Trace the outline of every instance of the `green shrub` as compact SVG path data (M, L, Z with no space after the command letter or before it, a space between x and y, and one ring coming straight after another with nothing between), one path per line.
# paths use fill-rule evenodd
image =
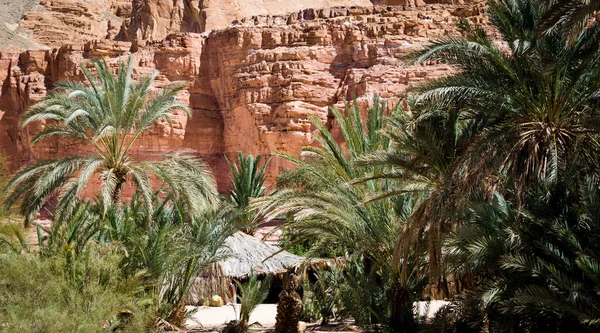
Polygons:
M387 322L389 318L389 308L390 300L386 297L389 289L388 285L382 284L383 280L376 279L366 271L361 263L351 263L347 270L344 283L340 286L342 301L344 305L344 315L354 318L357 325L369 331L377 330L380 325Z
M265 301L268 296L270 284L270 279L262 280L258 280L257 274L253 274L248 281L244 283L236 282L241 294L239 297L241 306L240 320L248 325L251 313L256 309L256 307Z
M41 248L41 254L48 256L54 256L59 253L66 253L70 257L80 257L91 245L107 248L117 245L127 255L114 265L115 270L120 267L123 275L141 282L144 293L153 297L157 316L176 326L182 326L185 321L186 312L183 301L193 280L201 270L224 257L227 254L219 250L227 237L233 233L232 224L222 210L209 211L202 215L191 217L185 214L178 203L168 199L160 199L155 195L150 211L136 195L131 202L120 209L111 207L106 211L100 202L87 202L75 210L60 223L55 223L47 230L48 238Z
M17 254L27 250L27 243L24 235L20 227L13 223L7 222L9 223L4 222L0 222L0 253L9 251Z
M110 332L118 330L124 332L145 332L151 329L154 316L151 299L146 298L140 283L134 279L125 278L118 267L124 256L117 250L111 247L92 247L77 257L69 255L70 250L66 248L64 252L51 256L28 255L9 253L0 255L0 331L15 332Z
M330 320L334 320L339 319L339 312L343 311L341 291L339 287L344 282L343 270L333 267L328 270L317 270L316 276L317 280L312 284L307 278L303 283L303 290L302 305L301 320L308 322L313 322L320 320L322 325L328 324Z
M243 283L239 281L235 281L240 291L241 295L239 296L241 309L240 310L240 320L232 320L223 328L222 333L243 333L249 331L249 322L251 313L255 310L258 305L265 301L268 295L270 286L270 278L263 280L258 280L257 274L253 273L247 281Z

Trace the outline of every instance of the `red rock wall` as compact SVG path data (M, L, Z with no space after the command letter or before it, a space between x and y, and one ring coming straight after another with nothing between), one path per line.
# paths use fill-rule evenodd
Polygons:
M370 100L375 93L395 101L410 87L429 78L442 76L452 71L448 66L439 64L406 67L402 59L404 55L437 36L458 34L455 24L458 17L465 17L473 22L487 24L481 14L484 5L477 3L468 5L432 5L416 9L389 6L336 8L318 10L310 9L283 16L261 16L245 19L226 29L209 33L174 33L159 41L118 42L104 39L66 46L48 51L30 51L22 53L0 53L0 79L3 83L0 99L0 151L9 161L12 170L38 159L61 156L86 148L57 140L42 143L34 147L29 146L30 135L44 124L22 130L17 125L24 110L45 95L57 80L82 80L78 65L96 57L107 57L114 64L122 56L134 55L136 60L135 76L146 75L155 70L160 71L157 88L174 81L187 81L190 87L180 96L195 112L190 120L183 114L174 115L173 127L161 122L143 138L135 149L138 155L189 149L210 163L222 190L228 186L228 170L222 155L233 157L238 151L266 155L276 150L297 154L302 147L313 143L313 130L307 116L313 115L332 126L328 106L342 104L356 96L363 102ZM286 166L282 160L274 159L269 170L270 180Z

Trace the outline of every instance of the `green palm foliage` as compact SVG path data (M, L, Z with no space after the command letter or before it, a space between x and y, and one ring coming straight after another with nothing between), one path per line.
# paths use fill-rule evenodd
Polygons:
M600 1L596 0L581 1L579 0L558 0L550 2L549 8L545 11L540 24L539 29L546 34L556 30L562 30L569 42L573 43L578 35L583 31L591 18L600 11Z
M265 198L262 202L269 203L270 212L266 215L267 219L289 215L292 219L289 225L297 235L296 241L301 243L305 242L313 244L306 255L313 256L318 253L326 253L334 245L337 253L350 255L357 259L365 256L382 264L389 259L387 255L392 253L404 215L399 217L396 213L397 207L401 212L410 211L410 204L408 200L403 207L390 200L363 205L364 196L349 186L340 186L326 191L310 194L285 192L288 198L280 198L281 192L276 194L273 198Z
M396 248L397 261L413 252L413 248L427 233L430 274L439 278L442 258L441 247L443 238L457 221L455 213L459 201L453 191L453 174L459 157L465 150L465 143L471 136L473 125L461 117L457 111L441 112L437 110L418 109L413 106L411 113L400 110L391 115L387 125L381 132L391 142L388 149L366 154L358 158L357 165L368 168L376 168L375 174L362 180L383 179L394 181L395 186L379 192L369 200L374 201L396 196L411 194L418 206L407 219ZM407 265L407 260L401 260Z
M193 281L201 271L215 262L225 258L229 254L221 250L226 238L232 235L235 230L234 226L225 210L208 211L198 216L188 216L181 205L169 198L159 199L157 195L153 195L152 210L148 211L139 196L134 196L130 204L118 209L113 206L106 210L98 203L86 202L61 223L54 223L48 231L48 242L40 249L43 255L65 254L70 261L81 256L93 242L106 246L115 245L126 254L120 266L121 272L126 276L140 281L146 294L154 296L158 315L179 326L184 318L181 313L184 299Z
M302 152L303 158L298 158L283 154L278 155L298 165L302 172L319 179L322 184L320 189L315 190L296 187L282 189L264 198L254 200L253 206L264 214L267 220L288 216L290 221L289 228L299 237L298 242L309 241L314 244L307 255L323 252L333 243L342 252L354 253L358 256L369 251L383 251L389 242L382 242L396 232L399 227L399 220L395 214L394 205L391 201L382 202L370 205L361 205L368 192L378 186L374 180L358 187L347 184L352 180L367 175L366 171L353 167L353 160L365 152L376 150L384 143L379 132L383 125L385 103L375 99L374 106L369 111L364 123L358 106L348 107L344 115L336 108L331 109L340 128L344 139L341 144L336 141L331 133L316 116L311 119L319 134L315 139L318 143L318 147L304 147Z
M598 93L600 86L600 56L596 28L584 31L573 46L566 44L560 33L552 33L540 40L535 31L540 15L537 4L529 0L489 1L489 17L505 41L500 45L487 36L481 27L473 27L463 22L465 38L442 37L414 55L417 62L444 61L461 69L457 74L424 83L417 90L411 105L411 115L400 112L393 117L384 133L391 143L391 148L362 156L357 165L380 168L369 179L395 180L396 186L393 190L380 192L373 199L414 192L422 199L403 232L396 251L397 257L407 255L419 237L427 237L430 275L443 278L442 247L445 236L461 223L460 212L468 198L482 189L488 195L501 188L520 200L528 188L540 181L555 183L568 172L568 160L579 160L581 170L595 168L598 145Z
M246 327L249 323L251 313L256 309L256 307L265 301L268 295L270 286L270 279L259 280L256 274L254 272L246 283L241 283L236 280L236 284L240 290L240 301L241 307L240 318L241 326Z
M12 252L18 254L28 250L28 245L22 230L13 224L7 223L0 225L0 253L8 252Z
M317 147L304 147L301 154L302 159L289 155L278 153L276 155L294 163L300 167L299 171L309 177L318 179L321 188L338 185L366 175L366 171L354 167L353 160L364 153L374 151L388 144L379 132L385 125L385 117L384 113L387 107L387 103L376 96L373 100L373 106L367 110L367 114L363 118L358 104L355 100L352 106L347 104L345 112L341 112L337 107L333 106L331 111L342 135L342 143L338 142L329 129L315 116L310 117L311 124L317 129L319 135L315 137Z
M239 226L238 228L252 234L258 223L258 214L248 209L251 199L263 197L266 191L264 184L266 176L266 170L269 163L268 159L261 167L261 156L255 158L250 154L246 156L241 152L239 152L237 165L227 159L231 174L233 189L229 191L231 204L235 207L236 212L234 212L237 218Z
M287 188L283 188L269 196L262 199L255 200L253 206L262 212L267 220L287 216L290 222L286 229L298 237L294 240L299 243L307 242L312 245L307 254L310 256L330 252L333 243L337 252L358 256L371 250L382 251L388 243L381 241L397 231L399 221L392 210L396 207L390 202L361 206L365 199L379 184L374 181L351 187L350 182L368 174L366 169L354 168L354 160L364 153L376 150L387 143L379 132L384 126L386 103L375 97L371 106L363 120L360 109L356 101L353 106L347 105L344 114L334 106L331 110L344 140L338 142L324 124L316 117L312 117L311 121L319 133L315 138L318 146L302 148L302 159L279 153L275 154L299 166L288 179L292 179L298 182L286 181ZM307 181L313 183L313 179L316 186L308 185Z
M573 331L588 332L597 331L600 325L600 298L597 292L600 287L600 250L598 236L600 224L600 187L596 178L585 177L576 187L559 185L551 188L549 196L542 195L548 190L539 188L528 194L527 210L516 210L498 193L492 204L476 204L470 209L464 226L458 229L448 244L448 261L456 275L468 274L477 276L480 280L480 287L475 289L495 326L536 327L549 331Z
M283 230L295 236L295 242L309 245L307 257L333 252L345 256L347 265L346 287L348 297L345 305L361 326L371 329L384 325L398 330L407 329L415 322L412 313L412 301L418 297L422 274L420 265L406 264L405 278L399 286L397 272L391 263L398 236L408 217L412 215L416 200L409 195L367 202L374 194L393 190L394 183L386 180L369 179L378 168L359 168L355 166L360 156L388 147L388 139L381 133L385 125L385 103L376 98L372 107L363 116L355 102L353 107L347 107L345 114L334 108L332 112L342 135L342 140L336 141L330 130L316 118L311 119L318 131L317 146L304 148L301 159L279 154L299 166L300 184L287 183L289 187L281 189L269 196L253 201L252 206L261 211L267 220L282 217L288 218ZM315 187L309 178L309 187L304 182L307 176L318 180L320 184ZM399 305L392 310L390 303ZM390 289L401 291L395 294Z
M75 82L65 82L57 84L56 89L39 103L23 115L22 127L40 121L48 122L44 129L32 138L32 144L53 136L85 144L92 148L92 153L86 156L76 156L55 160L46 160L24 168L17 173L7 185L10 193L5 204L10 207L20 200L20 212L26 216L26 222L30 222L46 200L59 193L58 213L75 209L81 194L90 180L97 174L101 179L101 197L106 208L112 205L121 205L123 191L125 183L132 183L147 206L150 207L153 187L150 175L154 175L159 181L171 188L177 199L182 201L192 213L198 213L207 206L214 204L217 198L214 180L203 163L189 154L182 153L166 154L154 161L136 159L130 151L142 134L160 120L171 122L171 113L176 110L182 110L190 114L186 106L176 101L177 94L185 88L185 84L175 84L165 87L159 93L151 94L151 89L157 73L141 78L137 83L132 80L133 60L131 56L127 62L120 62L116 76L104 60L93 61L96 76L82 64L81 69L87 80L86 84Z
M462 38L446 37L438 40L415 55L417 62L432 61L444 61L460 69L460 73L426 83L420 87L417 104L427 109L449 110L458 109L460 117L474 123L478 131L454 172L455 178L467 191L479 187L484 181L489 190L502 183L515 184L517 196L528 186L541 179L552 182L557 180L567 161L572 158L575 151L590 162L594 161L597 151L598 99L600 67L599 36L600 27L593 27L581 33L573 45L567 45L561 34L554 32L540 39L535 32L541 15L538 5L531 0L500 0L488 2L490 19L502 37L502 46L488 37L481 27L474 28L464 24L466 36Z

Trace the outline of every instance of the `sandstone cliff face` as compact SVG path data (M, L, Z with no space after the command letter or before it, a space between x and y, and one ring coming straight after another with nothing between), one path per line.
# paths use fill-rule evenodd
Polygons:
M80 44L90 40L107 38L112 39L120 30L124 18L128 18L131 12L131 1L125 0L38 0L42 9L25 13L21 22L21 27L30 33L29 40L51 48L67 44Z
M256 16L238 21L229 28L209 33L178 32L170 34L160 41L115 41L103 39L47 50L28 51L23 53L0 53L0 79L4 83L0 100L0 154L9 157L12 170L40 158L52 158L86 148L66 142L52 141L31 147L28 140L44 123L20 131L18 124L21 115L28 106L42 98L57 80L82 80L78 64L86 64L92 58L102 56L114 64L124 56L133 55L136 60L135 76L144 75L159 70L158 87L176 81L187 81L190 87L180 96L195 112L190 120L183 114L174 115L173 127L166 123L159 124L141 140L135 151L141 155L151 152L164 152L185 149L191 150L210 164L222 189L228 185L228 170L222 155L233 157L238 151L266 155L276 150L297 154L302 147L313 143L313 129L308 120L309 115L314 115L332 127L328 106L342 104L356 96L361 103L370 100L374 93L397 102L399 95L418 82L449 73L452 69L445 65L435 64L405 67L400 57L436 36L459 34L454 24L460 15L476 23L488 24L481 14L483 6L480 2L467 5L432 5L418 9L384 6L308 9L285 15ZM287 165L277 158L272 162L269 172L270 180ZM167 1L166 4L191 4L195 1ZM102 8L114 8L116 1L106 1ZM125 8L114 11L115 15L131 9ZM132 12L139 10L134 2Z
M199 33L228 27L232 21L246 17L258 15L280 15L308 8L322 8L336 6L370 6L374 3L383 4L400 0L304 0L298 1L276 0L95 0L18 0L17 3L8 2L0 4L0 17L5 23L0 29L8 37L0 38L0 48L6 48L10 46L23 49L52 48L66 44L78 44L97 39L116 39L124 41L145 40L163 40L169 33L184 32L192 32Z
M15 41L13 37L6 40L0 39L0 49L9 45L16 47L30 49L47 47L52 48L66 44L78 44L97 39L115 39L123 41L148 40L163 40L169 33L186 32L199 33L226 28L233 22L248 17L266 15L276 16L295 12L300 14L302 20L302 13L306 8L365 7L376 5L395 6L425 6L425 0L302 0L298 1L280 0L96 0L19 0L20 5L0 3L0 10L7 11L6 15L0 16L7 24L6 33L13 34L21 40ZM464 0L434 0L435 3L457 3L462 4ZM19 25L19 20L14 18L24 16Z

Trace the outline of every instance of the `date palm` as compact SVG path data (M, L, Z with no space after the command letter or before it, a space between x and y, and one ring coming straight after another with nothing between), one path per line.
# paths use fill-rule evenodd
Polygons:
M490 316L490 325L539 328L543 331L562 331L595 332L600 326L600 298L597 291L600 287L600 250L598 236L600 224L600 188L596 177L578 175L567 183L548 187L542 186L530 191L524 209L518 210L501 195L497 193L491 203L474 202L470 204L464 225L457 229L448 244L447 260L455 277L469 275L477 277L478 285L472 293L481 299L481 303Z
M252 206L262 212L267 220L288 216L291 220L285 227L298 234L300 242L307 241L313 244L308 255L326 251L332 244L344 253L377 257L377 253L368 253L372 251L389 250L389 240L396 234L400 219L396 216L393 204L388 201L364 206L360 205L377 185L373 181L353 186L348 183L368 174L368 170L356 168L352 163L362 154L376 150L385 142L380 132L384 125L385 103L375 99L374 106L368 112L366 122L362 119L358 106L347 107L344 114L336 108L331 109L340 127L343 138L342 143L337 142L331 133L317 117L310 118L318 133L316 140L319 146L303 148L303 159L284 154L277 154L298 165L301 171L318 180L321 185L317 187L292 186L281 189L270 195L253 201ZM347 152L343 147L345 143Z
M529 186L538 181L556 182L568 161L576 150L583 158L584 165L595 163L598 146L598 133L600 77L599 26L593 27L581 33L573 45L567 44L561 34L555 31L539 39L535 27L540 19L540 9L536 2L529 0L489 0L490 20L501 34L503 43L497 43L484 32L482 28L465 25L466 38L445 37L436 41L419 52L416 57L417 62L442 61L457 67L460 71L456 74L426 83L419 88L418 104L432 108L451 110L458 109L462 118L477 124L477 133L455 169L455 179L463 184L465 190L473 190L485 182L490 190L502 182L514 186L517 197Z
M151 174L170 189L178 201L182 201L192 216L217 200L215 181L203 162L186 153L165 154L153 160L139 160L134 157L131 150L141 135L154 125L157 120L171 122L172 111L183 110L190 116L189 108L176 101L177 94L186 87L183 83L166 86L156 94L150 92L157 73L141 78L137 83L132 79L133 61L131 56L128 61L119 63L117 75L113 74L105 60L99 60L92 62L96 75L82 64L81 68L87 83L65 82L57 84L56 89L40 102L24 114L21 123L23 127L38 121L47 121L45 128L34 136L31 141L34 145L47 138L58 137L88 145L93 151L88 155L77 155L55 160L45 160L23 168L11 180L7 186L9 193L6 203L8 208L19 201L20 212L26 216L26 223L30 222L41 207L52 196L59 194L56 215L72 210L77 204L86 186L95 175L99 175L101 182L100 195L106 208L121 205L125 183L132 183L147 207L151 206L153 186Z
M410 194L419 199L416 207L403 229L396 250L396 262L408 263L404 258L409 256L425 234L427 235L430 272L431 277L441 278L442 246L444 237L457 221L456 213L460 204L459 196L454 192L453 173L460 156L465 151L466 143L472 136L474 124L461 118L457 110L447 111L420 109L412 105L411 113L400 110L391 115L387 125L382 131L382 135L388 139L391 145L387 149L369 153L357 158L357 166L378 170L373 175L360 180L383 179L394 182L396 186L378 192L368 201L377 201L382 199Z
M355 275L346 277L351 281L352 290L363 291L366 285L373 289L348 296L356 306L353 316L361 316L360 324L371 329L379 324L388 324L392 331L402 331L408 323L414 324L412 313L412 300L423 290L419 288L422 265L406 265L405 278L400 282L392 263L394 249L401 229L413 211L415 201L411 194L364 203L375 194L392 190L395 184L385 180L367 179L377 168L358 168L355 164L361 155L371 153L387 147L389 140L381 133L386 123L385 104L375 98L374 106L368 110L364 119L356 103L353 107L347 107L345 114L334 108L333 114L342 134L342 140L336 141L331 132L319 119L313 118L312 123L317 129L316 146L303 148L303 158L281 155L298 165L298 177L287 177L286 182L288 186L268 196L253 201L252 205L263 213L267 220L284 216L289 218L283 229L294 234L296 243L309 244L308 257L331 252L346 254L347 269L354 268ZM292 179L300 180L299 184L293 185ZM392 293L388 293L390 285L394 285ZM387 297L384 301L376 297Z
M224 242L235 230L225 209L208 210L197 216L190 216L176 201L172 201L169 193L162 191L152 195L153 203L150 211L137 195L119 209L113 205L106 212L101 202L84 201L74 212L46 230L48 239L40 242L40 252L48 256L60 256L64 254L74 258L84 258L90 249L100 245L102 249L109 249L115 243L126 255L120 263L119 270L122 274L140 283L141 290L148 296L154 297L157 314L174 325L182 325L185 318L184 300L194 280L200 272L219 260L223 260L229 255L228 251L223 251ZM2 232L0 228L0 250L2 250Z
M556 182L565 171L567 161L578 156L582 169L593 167L597 149L599 70L600 55L597 51L598 36L591 34L597 30L591 29L582 34L573 46L566 44L561 34L554 32L541 41L535 31L539 13L536 3L528 0L489 1L490 19L504 39L504 44L495 43L479 26L475 28L463 23L466 34L463 38L446 37L438 40L415 54L416 61L444 61L461 69L457 74L428 82L418 87L411 108L411 115L399 113L390 122L384 133L392 143L391 149L365 155L358 160L359 165L384 168L367 179L380 178L397 181L398 185L393 191L381 192L371 200L410 192L422 195L423 200L407 222L396 251L398 261L410 252L415 241L423 234L427 237L430 274L435 278L443 278L442 249L444 238L460 224L460 212L470 194L479 192L483 184L487 195L502 186L519 198L534 183L540 181Z

